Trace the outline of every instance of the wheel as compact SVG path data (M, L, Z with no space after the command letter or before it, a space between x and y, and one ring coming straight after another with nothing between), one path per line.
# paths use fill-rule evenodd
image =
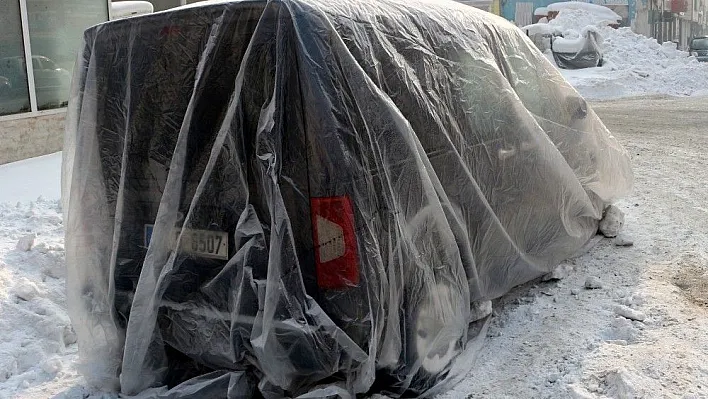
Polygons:
M409 270L407 271L405 301L406 315L404 319L405 342L405 379L410 382L408 392L419 394L434 386L445 377L453 361L463 350L470 307L467 291L467 279L461 263L456 240L440 208L426 207L407 223L411 257Z
M462 350L462 340L465 335L466 324L461 316L463 312L463 301L461 293L447 284L438 282L432 287L420 302L412 319L413 334L410 347L413 351L413 357L420 366L420 370L424 375L433 377L438 376L445 371L452 361Z

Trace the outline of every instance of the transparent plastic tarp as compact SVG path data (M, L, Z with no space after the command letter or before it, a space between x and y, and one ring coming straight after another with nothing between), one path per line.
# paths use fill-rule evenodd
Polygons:
M76 70L68 117L63 175L69 310L78 336L83 372L92 385L147 397L345 397L363 394L430 396L447 388L467 372L483 340L491 300L548 271L583 247L594 236L604 208L630 189L632 177L628 156L594 113L518 28L495 16L454 2L284 0L215 3L111 22L88 29Z
M564 69L575 69L592 68L602 66L603 60L603 54L602 47L603 39L599 33L594 29L584 28L578 37L574 38L555 37L550 40L550 48L557 66Z

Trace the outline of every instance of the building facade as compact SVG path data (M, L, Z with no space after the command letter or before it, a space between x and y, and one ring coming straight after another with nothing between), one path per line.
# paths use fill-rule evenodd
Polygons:
M73 68L85 28L109 20L109 2L105 0L0 0L0 164L60 150L63 134L63 122Z
M638 33L657 38L659 42L674 41L679 48L686 49L691 38L708 34L708 22L705 17L708 12L708 2L704 0L636 0L636 23L632 28Z

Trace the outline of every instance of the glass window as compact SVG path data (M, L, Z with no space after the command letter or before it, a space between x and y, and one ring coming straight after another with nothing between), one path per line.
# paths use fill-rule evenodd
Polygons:
M36 95L39 110L63 107L67 103L72 71L83 36L83 31L91 26L108 20L108 2L104 0L27 0L27 6Z
M34 71L43 69L42 68L40 63L38 59L33 57L32 62Z
M700 50L708 50L708 38L697 38L692 41L690 45L691 49Z
M9 1L3 0L0 4L0 115L12 114L31 110L24 57L24 48L22 36L21 19L19 5L19 1L13 0Z

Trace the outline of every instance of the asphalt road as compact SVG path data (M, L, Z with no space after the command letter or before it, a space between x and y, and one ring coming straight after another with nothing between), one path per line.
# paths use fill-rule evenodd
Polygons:
M623 143L631 146L634 141L650 141L657 140L671 146L681 143L698 145L705 149L708 141L708 98L646 98L610 101L593 103L592 107L610 129L615 132Z

